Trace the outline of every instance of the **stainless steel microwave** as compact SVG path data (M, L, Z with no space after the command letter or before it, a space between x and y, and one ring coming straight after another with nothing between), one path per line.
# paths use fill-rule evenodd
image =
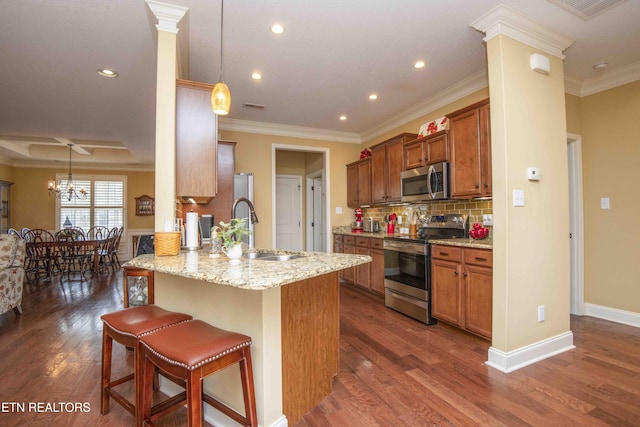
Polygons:
M449 198L449 164L446 162L443 162L408 170L401 173L401 198L402 202L412 202L434 200L441 200Z

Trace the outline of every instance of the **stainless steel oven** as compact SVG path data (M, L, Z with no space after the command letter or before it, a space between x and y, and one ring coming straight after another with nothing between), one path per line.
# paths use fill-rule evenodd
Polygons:
M432 200L440 200L449 198L449 170L447 161L408 170L401 173L401 198L402 202L416 202Z
M431 315L430 241L437 239L448 239L465 237L468 232L468 219L466 215L456 214L436 215L427 217L421 226L417 236L413 238L405 236L386 237L383 242L384 254L384 267L385 305L391 308L426 324L434 324L438 322Z

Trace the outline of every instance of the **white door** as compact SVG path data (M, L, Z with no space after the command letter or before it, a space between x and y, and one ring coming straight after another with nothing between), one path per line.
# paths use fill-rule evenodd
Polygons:
M584 314L584 233L583 202L582 193L583 189L582 180L581 141L579 136L575 135L571 135L568 139L567 147L568 151L569 193L569 210L570 218L569 223L570 241L570 313L578 315Z
M276 180L276 243L275 248L302 251L302 234L301 230L302 212L301 181L301 177L295 176L277 175Z
M323 236L324 223L323 218L323 214L324 210L323 205L323 191L322 176L313 178L313 251L324 251Z

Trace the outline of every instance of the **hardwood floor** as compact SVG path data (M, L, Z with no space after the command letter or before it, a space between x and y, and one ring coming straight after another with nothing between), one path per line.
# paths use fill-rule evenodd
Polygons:
M541 426L640 426L640 329L588 317L572 317L571 323L576 349L508 374L486 366L488 342L443 324L426 326L384 307L381 300L344 284L341 291L341 369L335 381L333 393L297 423L296 427L317 426ZM25 284L23 315L17 318L12 311L0 317L0 426L133 426L133 417L114 402L108 415L100 415L100 389L101 314L122 308L122 274L81 281ZM128 371L132 365L131 353L114 344L114 376ZM186 426L185 411L181 410L159 421L160 426ZM69 403L80 403L81 409L67 412ZM29 404L39 404L40 413L29 409ZM26 405L23 412L18 404Z

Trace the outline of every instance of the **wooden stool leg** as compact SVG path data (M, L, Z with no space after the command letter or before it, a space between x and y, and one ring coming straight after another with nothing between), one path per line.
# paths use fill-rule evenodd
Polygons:
M155 368L151 360L145 357L143 352L141 352L143 361L142 364L142 371L140 376L142 377L141 394L140 400L141 404L138 411L139 417L137 417L136 422L137 426L143 425L144 420L149 420L151 416L151 412L153 389L152 391L153 375Z
M195 370L190 372L186 387L187 393L188 427L202 427L202 379L200 369Z
M253 427L258 427L257 415L256 410L255 392L253 378L251 354L250 347L246 346L242 350L244 358L239 361L245 408L245 414L248 424Z
M106 415L109 411L109 396L108 392L111 375L112 353L112 339L103 327L102 348L102 367L101 390L101 414Z

